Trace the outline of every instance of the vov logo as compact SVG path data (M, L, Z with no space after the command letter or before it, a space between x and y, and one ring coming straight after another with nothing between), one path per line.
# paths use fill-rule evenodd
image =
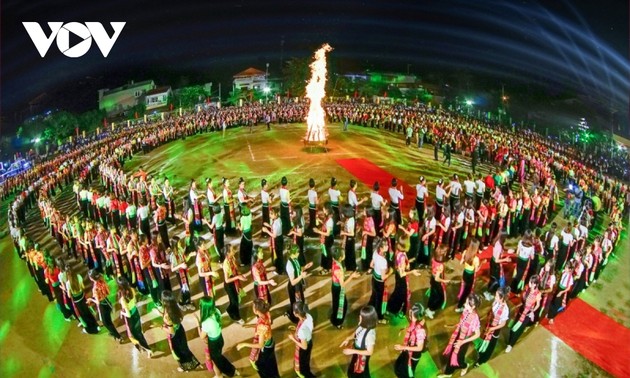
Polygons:
M97 22L85 22L85 25L78 22L47 22L48 25L51 30L51 34L47 37L40 25L36 22L22 22L41 57L44 58L55 38L58 48L66 57L75 58L81 57L89 51L93 39L105 58L109 53L124 27L127 22L109 22L114 31L112 37L110 37L101 23ZM83 40L72 46L70 46L70 32Z

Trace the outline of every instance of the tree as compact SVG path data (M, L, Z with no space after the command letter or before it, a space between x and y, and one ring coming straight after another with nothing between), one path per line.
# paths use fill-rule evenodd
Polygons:
M188 108L192 107L197 104L205 102L205 99L211 95L202 85L195 85L181 88L178 92L177 97L175 104L178 105L178 102L183 107Z
M301 97L305 95L305 90L306 84L310 76L310 58L296 58L294 57L287 61L283 69L283 76L285 85L285 89L289 92L292 97L297 96Z

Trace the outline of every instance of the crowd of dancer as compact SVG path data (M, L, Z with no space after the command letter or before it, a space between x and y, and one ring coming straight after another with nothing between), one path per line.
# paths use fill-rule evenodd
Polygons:
M99 323L117 342L124 340L111 316L118 307L132 345L151 356L153 352L143 334L138 299L145 296L163 319L165 334L181 371L195 370L201 365L188 346L182 320L186 312L196 312L199 333L205 343L205 367L219 376L240 374L223 354L221 311L216 305L220 280L230 302L225 310L231 320L242 325L241 304L247 295L254 296L253 311L257 319L252 343L239 343L236 349L250 348L250 361L261 377L279 377L270 310L272 303L271 288L286 282L289 302L286 315L294 325L290 340L295 344L294 371L300 377L314 377L310 367L314 325L305 294L305 279L314 273L331 279L330 324L343 329L348 307L346 291L350 282L370 275L372 290L369 302L361 309L358 328L342 342L342 353L352 357L347 376L369 377L369 360L375 349L377 324L386 324L394 317L409 318L404 340L394 348L402 353L394 363L396 377L413 377L428 338L426 318L435 319L450 301L462 315L445 349L445 377L460 369L467 373L466 352L473 341L480 338L477 365L490 360L504 327L510 327L506 352L510 351L526 328L544 319L554 320L573 298L597 279L614 252L628 208L628 186L572 159L571 150L553 146L537 133L516 134L452 114L427 109L339 103L325 106L329 120L385 129L402 134L420 148L426 142L443 149L446 160L452 152L471 156L472 172L463 179L456 174L431 184L419 176L414 199L405 198L397 180L370 185L370 195L360 199L356 180L342 185L333 176L325 193L318 192L316 179L309 179L306 198L297 199L291 195L294 183L284 176L277 184L263 179L255 191L247 191L247 181L241 177L233 191L231 178L205 179L203 189L193 179L187 188L173 188L166 177L143 171L125 172L122 167L132 156L178 138L206 131L217 131L236 126L253 126L266 119L272 124L302 121L307 108L302 104L218 109L122 129L73 149L5 183L5 194L20 189L9 210L9 223L16 251L25 262L41 293L56 304L66 321L78 320L87 334L100 333ZM39 246L42 236L25 235L26 212L35 207L62 253L50 253ZM601 236L589 238L589 230L605 221L586 199L598 195L609 220ZM425 268L431 275L426 304L409 283ZM57 209L56 197L70 186L74 196L72 209ZM483 330L478 312L482 296L493 303ZM560 196L573 198L563 220L555 222ZM447 277L446 263L452 259L463 266L462 278ZM457 298L448 300L446 286L450 281L461 285ZM84 278L77 268L85 264L93 290L86 296ZM195 305L192 298L195 267L202 299ZM510 298L522 303L508 326ZM481 253L491 247L488 273L482 267ZM108 281L115 280L117 303L112 303ZM484 176L476 164L490 162L491 170ZM486 290L480 294L477 279L488 279ZM253 294L243 290L248 279L254 282ZM515 249L505 247L507 237L518 241ZM212 269L212 261L220 263L222 274ZM311 246L319 252L307 258Z

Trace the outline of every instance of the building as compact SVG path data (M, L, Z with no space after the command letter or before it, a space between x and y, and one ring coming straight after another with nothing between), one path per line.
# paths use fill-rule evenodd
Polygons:
M238 73L233 76L233 88L241 90L262 90L269 86L266 72L252 67Z
M156 88L156 86L153 80L148 80L136 83L133 81L123 86L112 89L102 89L98 90L99 100L99 109L105 110L109 115L121 113L126 110L139 104L145 103L145 97L146 93Z
M172 95L172 91L170 86L163 86L150 90L146 92L145 97L146 110L156 109L160 107L168 105L168 100Z

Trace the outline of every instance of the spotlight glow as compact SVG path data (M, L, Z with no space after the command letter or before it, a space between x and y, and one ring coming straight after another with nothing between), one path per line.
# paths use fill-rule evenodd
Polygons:
M309 111L307 117L307 124L308 128L306 140L310 142L321 142L327 140L327 134L325 126L325 114L321 104L322 99L325 97L325 89L327 69L326 66L326 53L332 50L331 45L325 44L314 53L314 61L310 64L311 74L311 78L306 87L306 97L310 100Z

